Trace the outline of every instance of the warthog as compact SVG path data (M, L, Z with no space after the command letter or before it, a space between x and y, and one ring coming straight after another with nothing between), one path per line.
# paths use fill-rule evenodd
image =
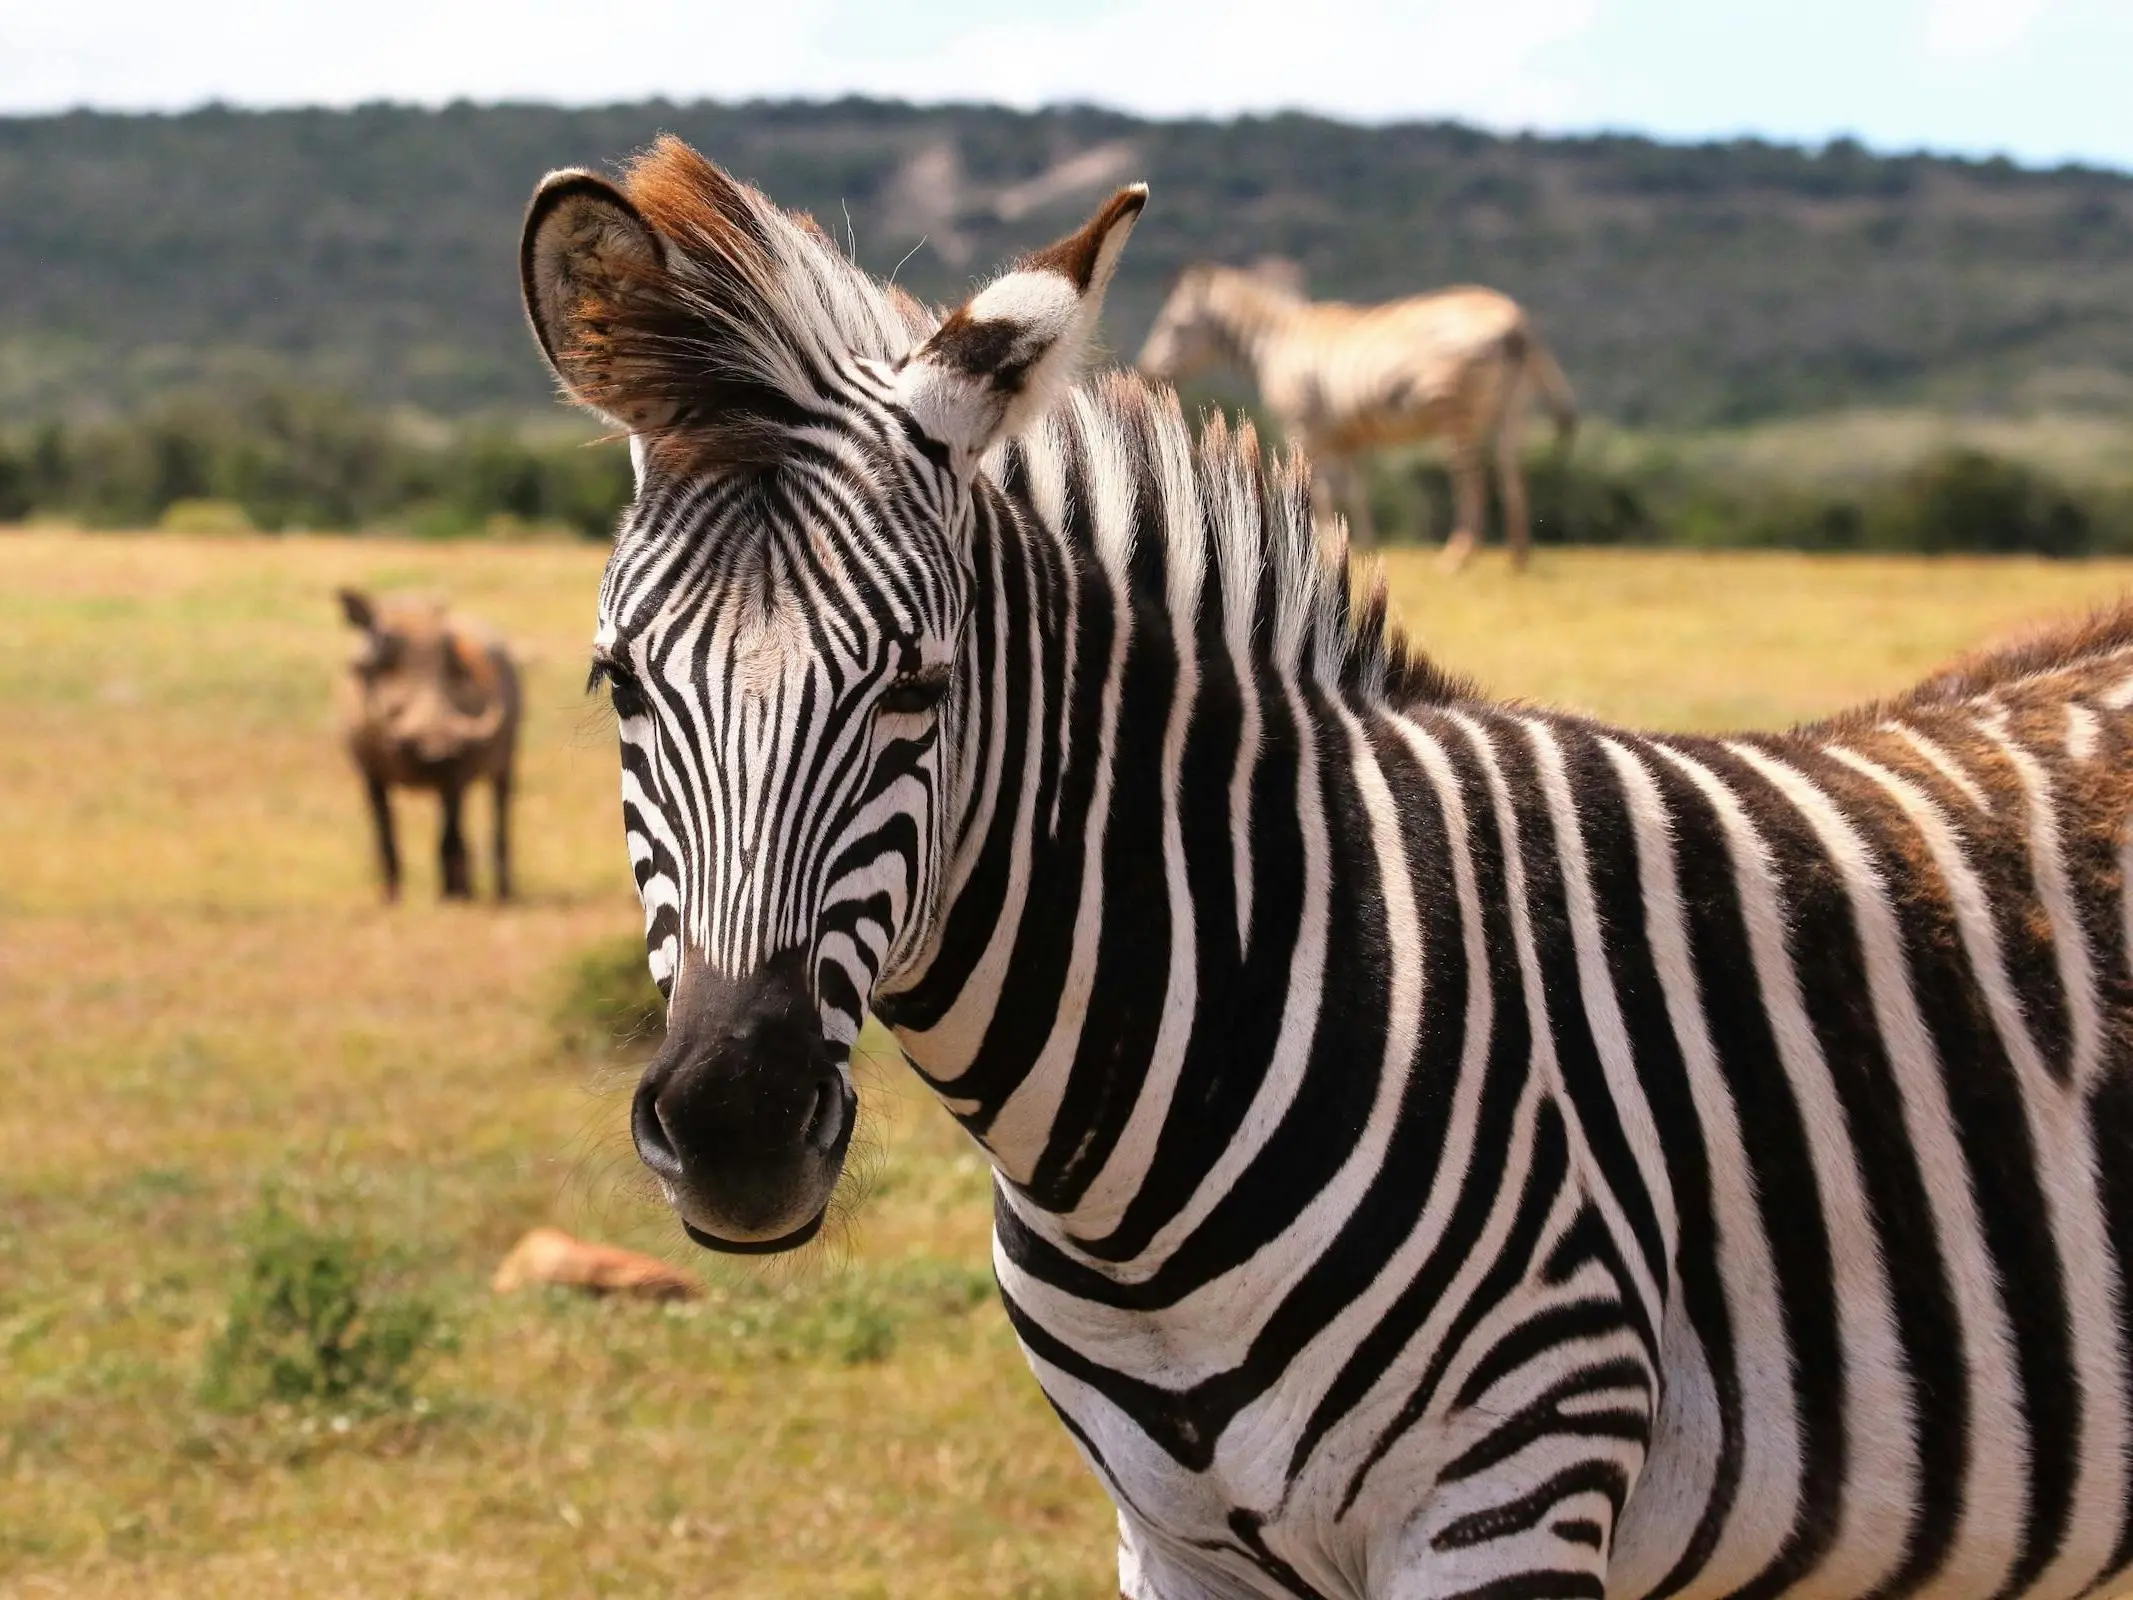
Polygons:
M505 643L482 623L448 611L440 601L403 597L373 598L352 588L338 593L348 622L364 636L341 686L342 734L365 785L373 817L383 890L388 901L398 897L401 870L389 793L393 786L433 790L440 796L442 823L440 851L442 891L446 898L472 898L473 878L462 822L462 801L468 786L486 778L493 790L493 863L498 899L511 894L508 815L522 694L516 668Z

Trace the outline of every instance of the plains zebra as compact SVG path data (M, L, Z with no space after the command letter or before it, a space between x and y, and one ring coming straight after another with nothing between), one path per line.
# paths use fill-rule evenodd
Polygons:
M1530 555L1530 522L1521 453L1524 401L1530 391L1550 410L1564 445L1575 430L1575 405L1562 372L1517 303L1492 289L1466 287L1365 306L1309 301L1275 274L1203 264L1187 268L1161 310L1137 363L1144 374L1163 383L1182 382L1220 361L1244 371L1288 437L1314 464L1313 486L1322 525L1346 509L1357 545L1376 542L1360 456L1371 449L1441 437L1449 443L1455 523L1443 554L1447 567L1463 565L1482 531L1485 505L1484 456L1494 458L1507 542L1515 565L1523 566Z
M1143 1597L2070 1596L2097 1591L2133 1557L2125 1262L2133 1244L2133 1028L2124 824L2133 801L2133 613L1956 671L1888 704L1783 736L1649 737L1487 699L1418 656L1318 546L1301 475L1214 420L1195 444L1172 396L1120 375L1073 387L1073 363L1144 194L1133 189L937 323L885 295L813 228L669 142L613 186L584 172L551 176L532 202L522 256L534 327L568 389L631 430L642 478L602 583L594 660L620 721L626 834L671 1028L631 1107L636 1144L700 1244L771 1251L811 1237L836 1181L856 1110L847 1052L870 1005L996 1166L995 1267L1009 1315L1043 1388L1119 1507L1123 1591Z

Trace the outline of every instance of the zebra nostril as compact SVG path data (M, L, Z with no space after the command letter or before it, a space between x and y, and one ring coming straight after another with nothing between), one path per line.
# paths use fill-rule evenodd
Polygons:
M654 1174L669 1184L679 1183L684 1175L681 1159L657 1109L657 1087L648 1079L641 1081L633 1099L631 1114L631 1128L633 1141L642 1161Z
M836 1146L844 1130L845 1098L841 1081L835 1077L827 1077L818 1081L802 1132L803 1142L816 1149L827 1152Z

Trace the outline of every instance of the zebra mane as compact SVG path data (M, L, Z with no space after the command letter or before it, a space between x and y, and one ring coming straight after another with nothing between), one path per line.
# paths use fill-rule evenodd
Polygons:
M2025 680L2082 668L2133 651L2133 600L2124 599L2094 611L2086 617L2049 624L1992 647L1965 655L1909 690L1902 698L1904 704L1943 703L1976 699Z
M2039 680L2133 662L2133 596L2096 609L2084 618L2053 623L1961 657L1902 692L1803 726L1796 732L1820 736L1853 732L1916 712L1979 701Z
M730 177L676 137L663 136L624 168L622 189L665 247L659 268L620 279L617 291L584 308L579 353L592 367L611 374L612 395L592 398L657 411L665 419L642 430L646 445L676 466L752 469L776 465L793 429L805 424L838 370L857 358L891 362L907 354L939 320L910 296L872 278L841 254L810 216L785 210L759 191Z
M1472 683L1441 668L1410 641L1391 613L1383 563L1353 559L1343 539L1322 539L1314 522L1308 462L1293 450L1270 456L1248 418L1232 424L1220 410L1205 412L1196 442L1173 389L1151 385L1133 373L1109 370L1084 382L1029 435L992 463L996 480L1015 482L1044 521L1062 528L1070 499L1083 500L1092 532L1088 551L1120 589L1151 594L1182 627L1196 621L1208 590L1220 597L1224 633L1240 659L1267 659L1352 700L1398 707L1478 698ZM1160 549L1139 547L1152 531Z

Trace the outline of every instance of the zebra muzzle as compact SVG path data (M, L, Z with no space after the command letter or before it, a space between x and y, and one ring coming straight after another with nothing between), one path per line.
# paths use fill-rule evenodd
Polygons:
M736 979L687 960L677 977L665 1046L645 1070L633 1102L630 1126L639 1157L657 1177L691 1238L706 1248L749 1254L796 1248L818 1233L841 1171L856 1121L857 1100L849 1081L845 1052L824 1037L800 956L791 953Z

